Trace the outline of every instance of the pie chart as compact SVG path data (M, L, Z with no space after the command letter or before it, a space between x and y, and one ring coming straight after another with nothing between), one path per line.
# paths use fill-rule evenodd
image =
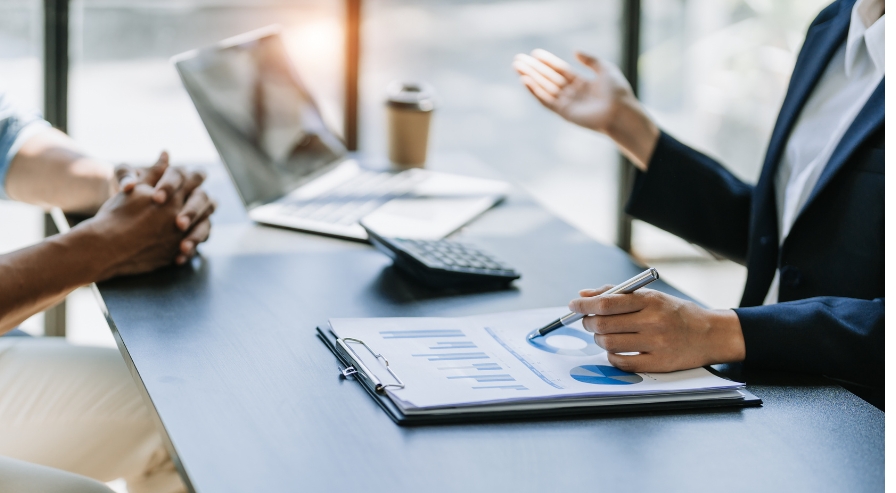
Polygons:
M592 356L605 351L595 344L593 335L579 329L564 326L542 337L536 337L532 339L527 336L528 343L538 349L547 352L567 356Z
M570 376L575 380L583 383L603 385L628 385L638 383L642 381L642 377L636 374L623 371L612 366L604 365L584 365L573 368L570 372Z

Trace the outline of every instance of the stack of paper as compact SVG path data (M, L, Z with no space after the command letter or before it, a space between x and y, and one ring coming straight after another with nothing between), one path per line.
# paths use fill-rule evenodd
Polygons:
M401 388L387 387L388 397L406 414L443 414L531 409L544 409L720 399L743 400L742 384L719 377L702 368L670 373L627 373L609 365L605 351L594 343L593 335L583 330L580 324L560 329L545 337L529 340L527 336L538 328L568 312L564 307L457 318L412 318L330 319L330 329L336 337L359 339L387 359L392 369L405 386ZM351 347L368 369L384 383L396 383L382 361L358 344Z

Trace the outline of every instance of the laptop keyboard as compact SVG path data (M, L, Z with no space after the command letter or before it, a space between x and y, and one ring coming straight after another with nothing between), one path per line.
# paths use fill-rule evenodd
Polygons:
M286 200L281 211L294 217L321 222L348 226L355 223L388 201L407 195L413 187L425 178L422 173L391 173L363 171L356 176L344 183L320 195L307 199Z

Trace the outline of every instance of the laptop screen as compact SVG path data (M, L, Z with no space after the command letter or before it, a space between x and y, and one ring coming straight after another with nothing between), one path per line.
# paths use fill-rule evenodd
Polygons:
M175 64L182 79L214 144L231 175L245 204L251 208L277 199L295 189L305 178L342 157L346 151L342 141L327 128L313 99L302 83L291 63L279 34L268 31L259 35L248 34L238 41L225 41L221 45L182 56Z

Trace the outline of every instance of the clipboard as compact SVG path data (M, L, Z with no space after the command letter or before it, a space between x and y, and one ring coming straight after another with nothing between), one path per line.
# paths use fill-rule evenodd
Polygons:
M359 339L339 339L329 330L317 327L317 336L337 359L339 364L337 377L356 380L398 426L411 426L449 424L554 418L565 418L628 413L661 412L684 410L755 407L762 406L762 400L745 389L738 390L745 396L742 400L713 399L655 403L645 403L610 405L597 407L593 406L569 407L533 410L526 409L497 412L485 412L473 410L467 413L424 415L406 415L386 394L386 389L405 387L399 376L389 365L387 358ZM390 377L377 375L370 371L357 355L356 350L369 351L378 359L384 362ZM708 367L709 371L719 376L718 372Z

